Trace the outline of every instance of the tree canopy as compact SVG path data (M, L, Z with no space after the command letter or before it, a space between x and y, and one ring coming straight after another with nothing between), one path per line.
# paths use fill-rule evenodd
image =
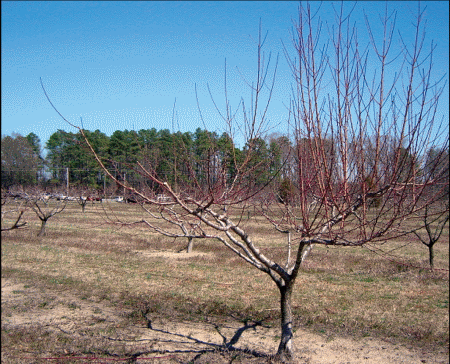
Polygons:
M2 188L9 187L15 185L31 185L37 183L38 172L42 164L40 152L40 140L33 132L24 137L19 134L13 133L13 136L2 136L1 143L1 174Z

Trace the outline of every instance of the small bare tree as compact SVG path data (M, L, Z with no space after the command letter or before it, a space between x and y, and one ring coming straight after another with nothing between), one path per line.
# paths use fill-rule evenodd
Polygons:
M437 215L433 213L433 207L427 205L422 213L421 212L420 218L422 227L420 229L416 229L412 232L418 239L418 240L428 248L428 253L430 268L434 270L434 246L439 240L441 236L443 231L449 220L448 200L446 210L441 208L437 208ZM425 233L421 230L425 229Z
M31 208L37 215L41 222L41 227L37 235L38 237L45 236L46 232L46 226L49 219L58 214L62 212L65 208L67 204L67 199L64 199L56 201L55 202L48 198L41 196L36 196L31 199L29 203Z
M8 192L2 190L1 201L1 216L2 224L1 231L9 231L18 229L22 228L26 226L27 222L22 220L23 219L23 215L28 208L26 204L21 195ZM5 216L12 215L16 217L16 220L10 225L4 227L3 221ZM15 203L15 200L18 201L18 203Z
M80 194L75 197L77 202L77 203L81 206L82 210L83 215L85 212L86 206L89 201L89 198L86 196L82 194Z
M431 186L426 193L433 196L434 203L429 205L425 205L425 208L417 212L418 222L416 225L420 227L412 231L421 243L427 246L429 254L429 262L431 269L434 269L434 246L440 238L449 220L449 191L448 187L449 173L449 150L442 147L442 149L431 147L424 159L423 167L421 173L423 178L431 178L437 182L435 186ZM441 189L439 186L445 186Z
M298 22L292 35L294 56L286 48L286 55L293 77L289 125L293 128L295 139L295 196L291 196L288 203L281 203L272 178L263 179L270 163L267 159L261 159L260 146L266 130L266 115L272 94L276 66L271 81L267 79L270 57L266 60L262 48L264 42L260 30L257 51L256 79L254 83L247 82L253 92L250 110L242 100L235 111L231 109L225 81L225 110L219 112L227 128L232 145L229 155L219 160L213 148L200 160L193 161L189 153L178 155L177 164L186 166L189 183L172 184L160 177L151 163L136 162L134 169L171 199L163 202L153 194L134 188L126 182L114 177L86 139L93 156L109 178L147 204L148 218L136 221L165 236L193 239L210 238L221 243L245 261L266 274L274 281L280 292L281 334L277 355L283 362L294 359L293 334L292 291L307 250L314 244L342 246L361 246L367 243L393 239L402 234L401 225L431 204L445 185L438 185L434 176L420 176L417 160L431 144L448 143L448 129L440 129L436 114L439 97L442 92L441 84L432 79L432 57L434 44L429 52L423 52L423 13L420 7L417 15L415 41L411 46L405 44L391 57L396 16L389 13L386 5L386 12L382 18L383 34L374 36L367 18L367 26L377 65L368 63L369 47L361 49L356 30L350 24L350 14L344 14L344 4L335 13L336 24L328 29L331 46L322 40L322 23L308 6L300 5ZM244 222L250 208L259 210L286 240L286 255L279 263L275 259L277 252L265 247L264 252L254 242ZM234 149L235 130L241 131L247 143L238 159ZM83 129L67 121L55 107L43 89L51 105L64 120L84 134ZM437 189L437 195L425 193L432 186ZM374 200L379 201L378 206L368 210ZM394 73L388 74L389 67L394 67ZM238 110L243 110L239 120ZM396 61L403 57L403 64Z
M79 187L77 188L72 188L70 191L71 195L75 198L76 202L81 206L82 212L83 213L85 213L86 207L89 202L93 204L96 199L100 199L98 197L98 193L89 188L83 187Z

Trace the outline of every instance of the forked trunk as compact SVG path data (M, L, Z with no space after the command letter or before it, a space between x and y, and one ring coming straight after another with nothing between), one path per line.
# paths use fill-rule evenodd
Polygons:
M284 363L288 363L292 362L294 358L293 347L293 330L292 326L293 322L293 318L291 306L291 296L292 288L291 284L286 286L279 286L280 293L281 315L281 330L282 328L281 338L277 353L277 357Z

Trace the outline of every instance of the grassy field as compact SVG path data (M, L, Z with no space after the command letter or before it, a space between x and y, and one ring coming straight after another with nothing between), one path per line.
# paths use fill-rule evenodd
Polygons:
M192 255L180 251L187 243L186 239L175 240L152 233L143 226L123 227L109 224L101 205L88 205L84 214L78 204L72 203L60 214L49 220L46 237L36 238L40 223L33 211L26 212L27 229L2 232L2 362L15 363L24 358L33 363L45 362L44 357L65 357L64 363L81 361L76 358L91 355L101 358L129 358L130 363L142 354L166 354L170 351L157 346L161 343L140 340L140 330L165 321L202 324L239 322L249 329L251 322L278 331L279 319L278 289L268 276L241 260L218 242L210 240L196 240ZM429 353L447 351L449 339L449 294L448 277L449 255L449 233L447 227L435 248L435 272L426 269L428 259L426 247L418 242L398 241L386 243L382 249L392 251L390 258L373 253L369 248L345 248L315 247L303 267L294 290L293 301L296 330L303 330L320 335L330 341L338 337L347 337L357 340L376 338L395 344L404 344ZM284 242L261 217L253 217L242 222L253 235L253 240L270 254L282 255ZM115 216L130 222L146 215L138 205L112 204ZM260 358L256 352L237 351L222 362L270 362L270 358ZM188 349L156 362L188 362ZM225 354L217 348L216 353L193 362L221 362ZM271 339L276 348L278 338L276 334ZM3 223L8 224L14 221L5 217ZM54 319L53 312L59 312L59 320Z

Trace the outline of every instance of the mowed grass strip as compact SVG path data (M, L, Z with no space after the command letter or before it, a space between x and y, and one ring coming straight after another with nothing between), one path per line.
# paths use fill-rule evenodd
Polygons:
M46 237L36 238L40 222L29 210L24 217L29 223L29 229L2 233L2 277L19 279L23 282L55 291L68 291L80 297L96 295L113 303L141 310L143 305L151 306L154 313L162 312L169 305L172 313L186 319L201 320L205 314L223 316L224 321L231 314L247 319L262 319L270 325L278 325L279 312L278 293L274 283L265 275L240 259L218 242L211 240L195 240L194 254L176 253L187 244L187 239L172 239L158 235L142 225L124 227L110 222L117 220L132 222L147 216L137 205L116 204L106 207L88 205L84 214L76 203L71 203L64 212L49 220ZM449 303L448 272L414 268L414 266L427 267L427 249L423 244L404 241L387 242L382 248L390 254L385 256L371 252L376 248L331 248L316 246L305 264L294 288L293 302L296 327L307 327L326 335L379 336L416 344L448 346ZM270 256L281 257L286 251L285 236L280 236L259 215L241 221L252 233L253 239ZM448 227L435 247L435 264L437 269L448 269Z

